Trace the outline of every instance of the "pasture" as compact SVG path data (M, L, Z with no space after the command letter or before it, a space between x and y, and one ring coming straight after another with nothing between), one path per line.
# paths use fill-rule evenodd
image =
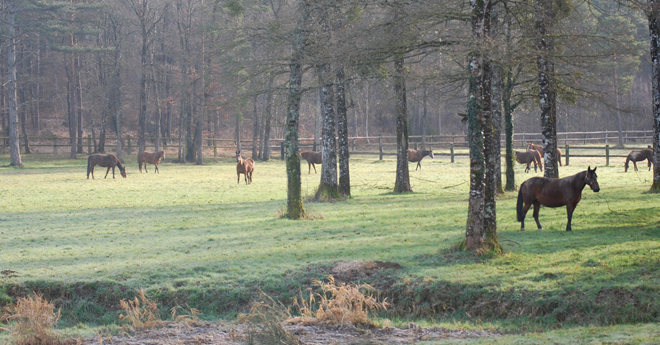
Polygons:
M645 169L623 173L623 163L604 167L602 160L571 158L570 165L559 168L562 178L598 165L599 194L586 188L573 216L573 233L565 233L566 209L541 208L540 216L545 232L531 226L523 233L514 213L517 193L508 193L497 199L498 235L507 252L499 257L478 257L453 250L464 236L469 180L468 160L424 159L424 170L409 172L414 193L393 195L395 161L356 156L351 159L352 199L330 203L304 203L310 219L295 221L279 218L286 205L286 178L283 161L256 162L252 185L236 184L236 159L207 160L204 166L174 164L167 160L160 164L160 174L139 174L134 156L125 155L128 178L86 180L86 159L70 160L50 155L23 155L25 169L8 168L8 155L0 158L0 271L15 271L9 275L0 275L0 306L11 301L11 297L39 290L63 309L62 327L117 324L118 300L133 297L140 288L165 308L177 305L199 308L207 319L234 318L261 290L286 303L315 280L327 278L336 262L355 260L399 263L402 269L389 269L353 277L355 281L370 283L393 304L388 314L381 315L395 323L413 319L423 324L457 328L482 328L513 332L526 332L582 325L578 334L594 332L589 326L658 322L660 283L660 196L647 193L653 175ZM307 174L301 168L304 195L313 197L321 174ZM517 164L516 184L543 173L523 173L524 166ZM658 337L659 327L636 327Z

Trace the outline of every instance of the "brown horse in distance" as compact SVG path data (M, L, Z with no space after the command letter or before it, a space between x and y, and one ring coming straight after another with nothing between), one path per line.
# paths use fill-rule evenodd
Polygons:
M599 192L600 189L597 181L596 168L592 170L588 167L587 171L583 171L571 176L559 179L554 178L536 177L531 178L524 182L520 187L517 202L517 218L521 225L521 231L525 231L524 220L527 212L532 204L534 208L533 216L539 230L544 230L538 220L540 206L542 205L553 208L557 207L566 206L567 212L567 222L566 231L572 231L571 222L573 213L578 203L581 199L581 195L584 188L587 184L595 192Z
M158 166L161 160L165 158L164 151L160 151L155 153L149 152L144 151L138 155L139 171L142 172L142 164L144 164L144 169L148 174L147 168L147 164L155 164L155 173L158 172L159 174L159 170Z
M90 172L94 180L94 168L97 164L102 167L107 167L105 178L106 178L111 168L113 172L113 180L115 177L115 165L119 168L122 178L126 178L126 172L124 167L116 156L112 154L93 154L88 157L87 175L87 179L89 179Z
M409 149L408 152L408 158L409 162L417 162L416 170L421 167L421 161L425 156L429 156L432 160L434 157L434 155L432 150L415 150Z
M315 168L315 173L317 173L317 171L315 167L315 164L322 164L322 152L310 151L300 152L301 157L305 159L308 163L308 174L312 173L311 172L311 167Z
M252 179L252 175L254 168L254 161L252 158L244 159L243 158L240 151L236 151L236 155L237 165L236 167L237 171L237 179L238 177L237 184L241 183L240 182L240 174L244 174L246 184L250 183L251 185Z
M648 160L649 172L653 163L653 149L643 149L641 150L635 150L631 151L627 157L624 167L625 167L625 172L627 172L629 166L629 162L632 161L634 165L634 171L639 171L635 163L639 161Z
M525 173L528 173L530 170L530 164L532 163L534 164L535 172L537 172L537 166L542 170L542 162L540 154L538 151L531 149L524 152L514 151L516 161L522 164L526 164Z
M544 149L542 145L538 145L531 142L528 142L528 149L532 149L537 150L540 154L541 157L543 157L544 151ZM556 153L559 166L562 166L561 157L561 150L558 148L557 147Z

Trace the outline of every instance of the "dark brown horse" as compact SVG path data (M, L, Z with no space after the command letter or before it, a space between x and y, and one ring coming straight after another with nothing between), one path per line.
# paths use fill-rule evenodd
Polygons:
M159 170L158 166L161 160L165 158L164 151L160 151L155 153L149 152L144 151L138 155L139 172L142 172L142 164L144 164L144 169L147 173L147 164L155 164L155 173L158 172L159 174Z
M322 164L322 152L309 151L305 151L300 153L301 157L308 161L308 174L312 173L311 172L311 167L314 167L315 171L316 174L318 172L317 171L315 167L315 164Z
M540 206L543 205L551 208L566 206L568 223L567 221L566 231L572 231L571 222L573 213L578 203L581 199L581 195L584 188L587 184L595 192L599 192L600 189L597 181L596 168L592 170L588 167L587 171L583 171L574 175L559 179L554 178L534 177L524 182L520 187L517 202L517 218L521 225L521 231L525 231L524 220L527 212L532 204L534 208L533 216L539 230L544 230L538 220Z
M115 165L119 168L122 178L126 178L126 172L124 167L116 156L112 154L93 154L88 157L87 175L87 179L89 179L90 172L94 180L94 168L97 164L102 167L107 167L105 178L106 178L111 168L113 173L113 180L115 177Z
M539 152L541 157L543 157L544 151L544 149L542 145L538 145L531 142L528 142L528 149L533 149L538 151ZM561 150L558 148L557 147L556 153L559 166L562 166L561 157Z
M526 164L525 173L530 172L530 164L532 163L534 164L535 172L537 172L537 165L541 169L543 169L541 157L539 152L530 148L528 151L522 152L518 151L514 151L516 161L522 164Z
M429 156L432 160L434 157L434 155L432 150L415 150L409 149L408 152L408 158L409 162L417 162L416 170L422 166L420 164L422 159L426 156Z
M653 149L643 149L641 150L635 150L631 151L627 157L624 167L625 167L625 172L627 172L629 166L629 162L632 161L634 165L634 171L638 171L636 164L639 161L648 160L649 172L653 163Z
M236 155L237 165L236 167L237 171L237 184L240 183L240 174L244 174L246 184L250 183L251 185L252 179L252 175L254 168L254 161L252 158L244 159L243 158L240 151L236 151Z

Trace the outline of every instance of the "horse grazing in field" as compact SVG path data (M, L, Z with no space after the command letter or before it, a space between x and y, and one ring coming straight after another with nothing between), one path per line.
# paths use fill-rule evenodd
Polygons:
M534 164L535 172L537 172L537 165L542 170L542 162L540 154L538 151L531 149L524 152L514 151L516 161L522 164L526 164L525 173L528 173L530 170L530 164L532 163Z
M237 184L240 183L240 174L244 174L246 184L250 183L251 185L252 179L252 175L254 168L254 161L252 158L244 159L243 158L240 151L236 151L236 155L237 165L236 167L237 171L237 178L238 176Z
M322 164L322 152L309 151L305 151L300 153L301 157L308 161L308 174L312 173L311 172L311 167L315 168L315 173L317 173L317 171L315 167L315 164Z
M88 157L87 175L87 179L89 179L90 172L94 180L94 168L97 164L102 167L107 167L105 178L106 178L111 168L113 172L113 180L115 177L115 165L119 168L122 178L126 178L126 171L124 167L116 156L112 154L93 154Z
M161 160L165 158L164 151L160 151L155 153L147 152L146 151L139 154L138 157L139 171L142 172L142 164L144 164L144 169L148 174L147 168L147 164L155 164L155 173L158 172L159 174L159 170L158 166Z
M636 164L639 161L648 160L649 172L653 163L653 149L643 149L641 150L635 150L631 151L627 157L624 167L625 167L625 172L627 172L629 166L629 162L632 161L634 165L634 171L638 171Z
M587 184L595 192L599 192L600 189L597 181L596 168L592 170L588 167L587 171L583 171L571 176L559 179L554 178L534 177L524 182L520 187L517 202L517 218L521 225L521 231L525 231L524 222L525 216L531 205L534 205L533 216L539 230L544 230L538 220L540 206L542 205L553 208L557 207L566 206L568 223L567 221L566 231L572 231L571 224L573 212L581 198L582 191Z
M540 154L541 157L543 157L544 151L544 149L542 145L538 145L531 142L528 142L528 150L531 149L537 150ZM558 147L556 150L556 153L559 166L562 166L561 157L561 151Z
M408 152L408 158L409 162L417 162L416 170L421 167L421 161L425 156L429 156L432 160L434 157L434 155L432 150L415 150L409 149Z

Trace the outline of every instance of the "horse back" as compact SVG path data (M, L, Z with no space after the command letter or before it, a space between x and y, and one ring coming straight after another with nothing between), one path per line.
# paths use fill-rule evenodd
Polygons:
M423 158L422 155L421 151L418 150L408 149L408 158L409 162L417 162L421 160Z
M565 206L568 202L572 202L576 203L580 201L582 190L575 185L576 175L560 179L541 177L534 177L524 182L521 188L522 197L525 203L532 203L537 200L541 205L552 208Z

